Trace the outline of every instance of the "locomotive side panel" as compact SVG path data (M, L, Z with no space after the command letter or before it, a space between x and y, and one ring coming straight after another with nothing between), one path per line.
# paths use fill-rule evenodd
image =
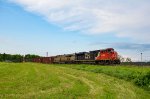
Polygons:
M54 63L56 63L60 62L61 58L60 59L60 55L56 56L54 58Z
M54 58L54 63L73 63L73 62L75 59L75 55L73 54L69 54L65 55L59 55L55 57Z
M75 54L70 54L66 55L66 64L67 62L70 63L74 63L75 59Z
M79 52L81 53L76 53L75 55L75 59L78 60L85 60L85 52Z
M97 54L101 51L100 50L96 50L94 51L90 51L90 60L95 60L95 58L99 55Z
M76 53L75 56L75 60L90 60L90 53L86 52L79 52L81 53Z

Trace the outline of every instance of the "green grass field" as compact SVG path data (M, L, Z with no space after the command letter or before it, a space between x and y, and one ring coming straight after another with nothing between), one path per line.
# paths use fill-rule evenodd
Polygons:
M112 66L107 66L91 65L86 65L84 64L76 65L70 64L72 65L56 65L58 66L62 66L71 68L79 70L87 71L97 73L102 73L110 76L120 78L118 79L123 79L127 81L130 81L136 85L140 87L145 89L146 90L150 91L150 67L146 66L148 67L138 66L140 67L136 66L118 66L120 65Z
M131 67L104 66L78 65L70 65L58 64L60 65L54 64L46 64L26 63L0 63L0 98L3 99L18 99L22 98L39 99L43 99L47 98L51 99L55 98L56 99L77 99L75 98L84 99L149 99L150 95L150 92L146 89L149 89L149 83L146 81L149 81L149 74L150 68L146 67L147 68ZM142 80L146 83L141 82Z

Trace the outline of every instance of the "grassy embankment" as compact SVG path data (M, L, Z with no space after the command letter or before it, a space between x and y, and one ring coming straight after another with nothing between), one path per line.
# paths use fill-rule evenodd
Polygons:
M118 78L109 76L102 73L96 73L84 71L80 70L76 70L78 68L84 67L84 70L88 69L88 67L90 71L94 67L90 67L86 65L56 65L58 64L52 65L41 64L29 63L0 63L0 98L5 99L13 99L28 98L32 98L30 99L37 98L43 99L48 98L64 99L69 98L69 99L78 98L82 98L88 99L86 98L97 99L95 98L102 99L123 99L121 98L128 99L149 99L150 95L150 93L140 88L129 82L119 79ZM107 66L108 70L112 67L108 67ZM77 68L76 69L71 69L73 68ZM68 67L72 67L72 68L68 68Z

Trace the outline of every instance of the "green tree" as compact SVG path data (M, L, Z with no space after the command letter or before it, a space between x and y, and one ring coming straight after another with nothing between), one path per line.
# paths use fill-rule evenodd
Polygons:
M0 61L3 61L3 54L0 54Z
M26 56L24 57L26 62L32 62L33 58L37 58L40 57L40 56L32 54L26 54L28 55L24 55Z
M131 58L127 57L126 60L126 62L132 62Z
M125 59L123 56L119 55L118 56L118 57L122 63L123 61L124 63Z

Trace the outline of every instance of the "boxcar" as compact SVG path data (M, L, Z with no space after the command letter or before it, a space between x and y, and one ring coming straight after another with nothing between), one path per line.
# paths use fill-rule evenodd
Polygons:
M53 57L41 57L41 63L44 63L49 64L53 63L54 59Z
M37 63L41 63L41 58L36 58L32 59L32 61Z

